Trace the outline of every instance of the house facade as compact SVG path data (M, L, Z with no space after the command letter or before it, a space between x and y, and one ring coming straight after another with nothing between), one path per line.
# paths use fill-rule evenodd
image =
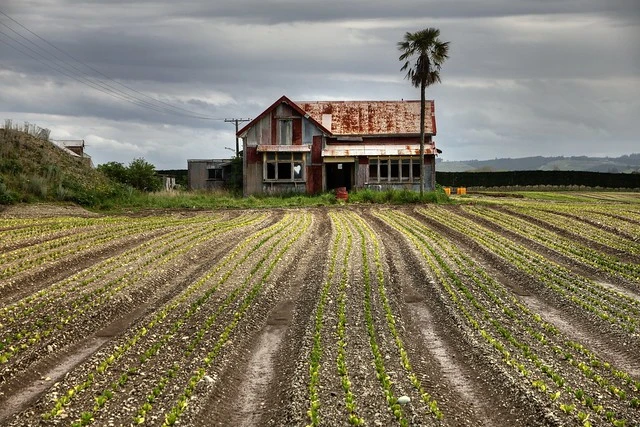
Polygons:
M268 193L301 192L313 194L341 187L348 190L369 188L383 190L389 188L419 190L420 170L420 101L329 101L295 102L283 96L237 133L243 141L243 189L245 195ZM433 138L436 128L433 101L427 101L425 108L425 154L422 160L425 165L425 190L435 189L435 158L437 151Z

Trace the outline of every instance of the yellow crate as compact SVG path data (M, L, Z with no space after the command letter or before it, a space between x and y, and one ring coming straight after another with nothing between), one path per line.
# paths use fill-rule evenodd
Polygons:
M444 187L444 191L446 195L450 195L451 193L451 188L449 187Z
M460 195L464 195L468 194L466 192L466 187L458 187L457 190L457 194Z

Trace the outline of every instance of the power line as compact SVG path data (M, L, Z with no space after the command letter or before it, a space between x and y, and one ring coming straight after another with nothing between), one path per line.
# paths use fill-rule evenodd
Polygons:
M25 51L20 49L6 41L7 40L0 39L0 41L17 51L27 56L53 70L91 88L116 98L133 103L142 107L148 108L158 112L165 113L167 112L150 105L142 105L117 93L112 92L105 90L93 82L85 78L74 75L56 64L51 65L45 62L41 59L32 55ZM24 44L1 31L0 34L5 36L16 43L34 53L37 55L42 56L40 54Z
M7 42L6 40L0 39L0 41L17 51L31 58L56 72L57 72L91 88L106 94L122 100L130 102L143 107L152 109L158 112L164 112L164 111L147 106L138 104L134 101L132 101L119 94L110 92L103 89L89 80L78 77L70 73L66 70L54 64L54 66L45 62L41 59L32 55L27 52L16 47ZM21 46L37 54L39 54L19 41L12 38L0 30L0 34L7 36L10 39Z
M29 54L6 42L11 47L50 68L94 89L131 103L157 112L180 115L188 117L206 120L223 120L219 118L211 117L158 100L137 90L117 81L93 67L83 62L46 40L10 16L0 10L0 14L4 16L40 40L63 54L77 63L93 71L114 83L161 105L154 104L137 96L119 89L91 75L72 64L62 59L18 32L5 23L0 23L35 47L61 63L62 66L47 58L40 52L34 50L5 33L0 33L49 62L55 64L58 68L54 68ZM72 68L78 72L71 71L68 67Z
M235 123L235 127L236 147L236 157L239 157L239 139L237 135L239 128L239 123L242 122L246 122L252 120L249 118L245 119L239 118L225 118L224 121L227 122Z
M3 15L48 45L52 47L74 61L84 66L111 81L129 90L139 94L154 101L165 105L169 107L200 116L200 114L183 108L172 105L160 100L158 100L124 84L115 80L97 69L81 61L40 36L16 20L0 10L0 14ZM34 44L36 43L30 42Z

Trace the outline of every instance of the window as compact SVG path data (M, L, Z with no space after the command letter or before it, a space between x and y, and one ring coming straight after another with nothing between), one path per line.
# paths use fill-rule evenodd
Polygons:
M278 145L292 145L292 119L279 119L278 122Z
M278 153L270 152L265 154L265 158L264 179L268 181L304 181L304 164L303 153L278 152Z
M369 159L369 179L372 181L377 181L378 179L378 162L377 158L373 159Z
M208 180L223 180L222 171L222 169L208 169Z
M380 173L378 174L380 182L381 181L388 181L388 159L384 159L384 160L380 159L379 162L379 167Z
M411 159L406 158L401 160L401 180L404 181L409 181L411 178L411 173L410 175L411 167Z
M409 182L418 182L420 175L420 166L419 157L378 157L369 159L369 183L382 182L392 182L396 181Z
M390 161L389 159L390 165L390 172L389 179L392 181L396 181L400 180L400 176L399 161L398 159L391 159Z
M412 163L411 165L412 171L412 176L414 180L418 181L420 177L421 171L419 159L415 159Z

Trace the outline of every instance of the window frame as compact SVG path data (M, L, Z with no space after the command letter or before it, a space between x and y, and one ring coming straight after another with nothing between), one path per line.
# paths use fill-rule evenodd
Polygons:
M414 183L419 182L419 176L420 156L370 156L368 168L369 173L368 178L368 183ZM403 173L408 160L408 177ZM372 176L372 167L375 166L375 172L377 176ZM418 171L418 175L414 177L414 173L416 166Z
M277 134L277 145L289 146L293 145L293 120L290 118L285 118L281 119L278 119Z
M306 182L305 153L299 152L265 152L263 155L263 182ZM290 173L289 173L287 178L279 178L280 173L286 169L288 164ZM300 170L297 174L295 170L296 165L300 165ZM273 172L273 178L269 178L270 168Z
M224 180L223 173L223 169L221 168L207 168L207 174L208 172L207 180L210 181L222 181ZM212 178L212 171L214 176Z

